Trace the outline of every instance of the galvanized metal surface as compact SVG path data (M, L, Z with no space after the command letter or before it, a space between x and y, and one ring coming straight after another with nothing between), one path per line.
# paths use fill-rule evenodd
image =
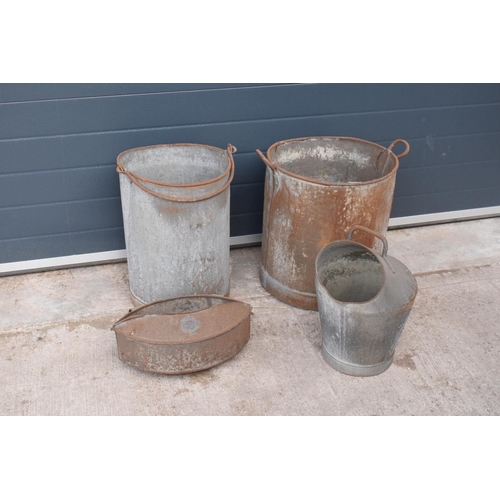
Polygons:
M231 358L241 350L249 340L251 306L238 300L214 295L194 295L155 302L133 309L112 327L116 334L119 359L125 363L144 371L166 374L182 374L205 370L222 363Z
M346 239L348 228L354 225L362 225L381 233L386 234L390 214L399 159L409 152L408 142L398 139L387 148L364 140L344 137L309 137L278 142L268 149L266 158L261 152L256 151L267 165L266 173L263 227L262 260L260 274L262 286L277 298L294 306L309 309L318 309L314 279L316 255L329 242ZM359 239L370 248L376 244L372 235L366 234ZM398 142L405 144L405 151L397 156L391 150Z
M417 293L417 282L407 267L398 260L387 255L387 242L382 235L377 235L383 242L383 250L381 256L363 244L350 241L353 231L370 231L359 226L354 226L349 232L347 241L340 241L329 244L319 253L316 262L316 286L322 332L322 353L324 358L332 367L345 374L357 376L372 376L383 372L392 364L395 348L410 312Z
M237 150L231 145L225 150L209 146L192 144L172 144L146 147L129 150L120 154L117 159L117 170L120 174L120 185L131 296L135 306L172 297L196 294L228 295L229 291L229 214L230 184L234 175L234 164L232 153Z

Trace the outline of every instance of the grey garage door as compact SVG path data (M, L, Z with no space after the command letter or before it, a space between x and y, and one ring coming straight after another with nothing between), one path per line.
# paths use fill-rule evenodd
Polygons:
M121 151L139 146L163 143L192 142L224 147L230 142L239 149L235 157L236 173L231 189L231 236L238 236L261 233L264 166L255 153L256 147L265 150L271 144L282 139L315 135L339 135L357 137L388 145L394 138L405 138L411 145L411 152L402 162L398 175L392 217L397 217L500 206L500 84L375 84L7 84L0 86L0 263L124 249L118 175L115 171L115 158Z

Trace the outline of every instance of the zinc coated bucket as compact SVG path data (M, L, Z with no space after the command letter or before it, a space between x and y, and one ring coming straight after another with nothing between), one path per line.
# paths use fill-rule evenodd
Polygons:
M348 229L354 225L362 225L383 234L387 231L393 198L396 174L399 164L399 159L409 153L409 143L399 138L387 148L371 142L349 137L310 137L283 141L274 144L267 150L267 157L257 150L258 154L267 166L266 172L263 226L262 259L260 271L261 284L276 298L297 307L318 310L314 280L316 255L329 242L346 239ZM371 247L377 242L371 234L363 235L361 242ZM399 143L405 144L405 151L397 156L391 149Z
M413 305L417 292L417 282L407 267L396 259L387 255L387 240L381 235L360 226L351 227L346 241L333 242L319 252L316 262L316 286L322 333L322 355L327 363L340 372L355 376L370 376L382 373L392 364L395 348ZM383 250L381 254L359 243L351 241L354 230L362 230L383 241Z
M131 149L120 154L117 159L117 170L120 174L120 186L131 296L135 306L155 301L186 295L204 294L225 296L229 294L230 281L229 240L229 210L230 192L229 187L234 175L234 162L232 154L237 150L230 144L225 150L210 146L194 144L165 144Z

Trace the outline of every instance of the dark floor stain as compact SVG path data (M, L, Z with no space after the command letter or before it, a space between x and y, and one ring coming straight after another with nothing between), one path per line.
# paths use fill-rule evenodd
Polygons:
M414 354L412 353L404 353L395 358L394 359L393 363L397 366L408 369L415 370L417 369L416 365L413 359L412 359Z
M194 382L196 382L203 386L206 386L210 384L217 378L211 369L210 371L205 371L188 375L189 377L189 381Z
M114 322L114 317L108 316L95 317L85 318L79 320L70 322L65 325L69 333L73 331L80 326L85 325L89 326L93 328L105 330L109 330Z
M181 389L177 390L174 394L174 397L178 396L184 393L187 393L192 392L188 389L184 388L185 389Z

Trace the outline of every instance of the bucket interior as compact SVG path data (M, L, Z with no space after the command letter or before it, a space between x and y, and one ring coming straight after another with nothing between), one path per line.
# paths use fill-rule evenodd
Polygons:
M205 182L223 175L228 168L228 156L225 150L197 145L186 146L180 145L156 146L127 151L120 156L120 162L128 171L151 181L178 185Z
M327 290L331 297L338 301L356 303L369 301L377 295L383 286L385 278L385 273L382 265L374 254L360 245L347 243L324 250L318 257L317 269L319 281Z
M302 140L296 140L285 142L268 152L270 161L288 172L322 182L337 183L350 183L374 181L388 174L396 168L397 161L394 155L387 152L383 147L347 138L309 138Z

